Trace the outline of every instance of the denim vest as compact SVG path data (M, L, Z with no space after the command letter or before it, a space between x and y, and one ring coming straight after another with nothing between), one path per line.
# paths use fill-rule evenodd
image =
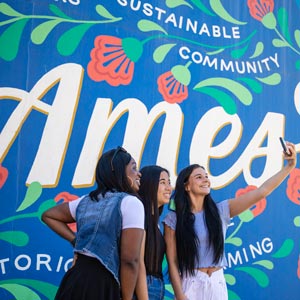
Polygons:
M122 226L122 217L120 207L122 199L129 194L116 192L116 193L107 192L103 198L102 194L98 196L99 201L92 201L88 195L81 200L76 211L77 228L76 245L74 251L81 253L87 253L95 257L111 272L118 283L120 284L119 275L120 261L119 257L120 253L120 241Z

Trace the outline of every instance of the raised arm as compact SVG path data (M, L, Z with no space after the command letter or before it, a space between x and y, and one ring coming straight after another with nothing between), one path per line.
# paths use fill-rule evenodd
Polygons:
M297 153L293 144L289 142L286 143L291 154L290 156L284 154L284 157L287 162L283 168L278 172L274 175L268 179L258 188L240 196L233 199L229 200L230 213L230 217L233 217L241 213L252 206L260 200L265 197L272 193L284 180L294 168L296 165L297 158L296 160Z
M164 225L164 235L166 243L166 252L168 264L170 278L171 282L176 298L176 300L187 300L187 298L184 294L182 288L180 274L179 274L177 257L176 240L175 231L165 224Z
M71 223L75 222L70 212L68 203L63 203L49 209L42 214L42 221L48 226L55 232L63 238L70 242L74 240L75 236L74 232L68 227L68 224Z

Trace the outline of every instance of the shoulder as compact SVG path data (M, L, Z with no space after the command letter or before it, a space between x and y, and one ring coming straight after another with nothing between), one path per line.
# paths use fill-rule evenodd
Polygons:
M143 205L140 199L139 199L135 196L126 194L124 198L122 200L122 206L127 205L141 207L139 206L143 207Z
M169 227L174 230L175 230L176 226L177 219L176 214L174 211L169 211L165 217L162 222Z
M229 200L226 200L216 203L217 206L220 214L223 220L225 220L226 223L230 223L230 213Z

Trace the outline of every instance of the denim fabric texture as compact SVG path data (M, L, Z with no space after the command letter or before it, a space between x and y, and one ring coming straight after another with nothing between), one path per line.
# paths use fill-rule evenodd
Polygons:
M105 193L105 197L99 196L99 201L92 201L89 195L82 199L78 206L76 211L77 229L76 245L74 251L96 257L113 275L120 285L119 274L119 268L120 264L119 260L120 240L122 225L122 217L120 207L122 199L128 194L124 193L109 193Z
M149 300L163 300L164 298L164 283L162 279L151 275L147 275L147 280L148 294Z

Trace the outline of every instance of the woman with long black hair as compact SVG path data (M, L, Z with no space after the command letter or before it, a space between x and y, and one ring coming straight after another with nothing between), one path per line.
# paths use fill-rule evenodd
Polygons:
M289 154L284 153L284 157L287 163L281 170L267 180L258 188L235 198L215 203L210 194L210 181L204 168L196 164L191 165L182 170L179 174L176 182L174 198L175 206L175 211L170 211L164 220L164 231L167 250L166 249L170 278L177 300L227 300L228 296L226 282L224 277L223 270L227 263L224 253L224 242L227 228L230 223L230 219L248 209L260 200L270 194L288 175L296 165L296 155L295 146L291 143L287 143Z
M163 206L169 202L171 196L172 188L170 182L169 173L166 169L156 165L143 167L140 171L141 173L141 182L139 192L140 197L144 205L145 213L145 232L146 232L142 248L141 255L140 268L136 292L137 300L164 300L164 285L162 269L162 264L165 253L165 241L159 226L159 218L163 210Z

